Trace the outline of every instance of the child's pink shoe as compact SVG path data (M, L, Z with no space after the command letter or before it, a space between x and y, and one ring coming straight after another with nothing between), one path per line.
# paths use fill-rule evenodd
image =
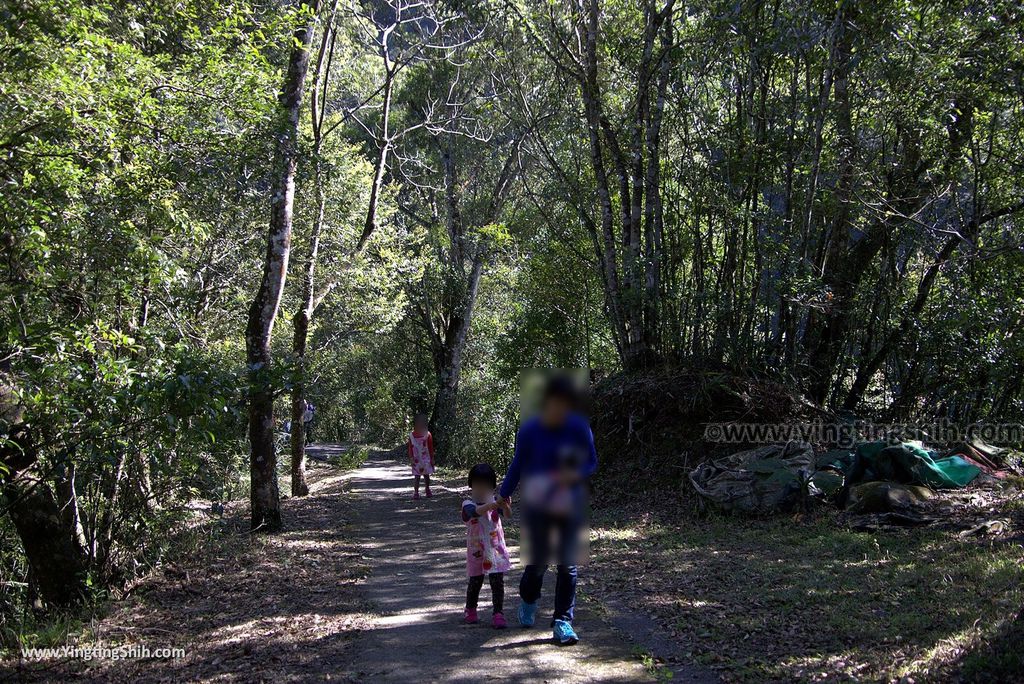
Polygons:
M425 491L425 495L427 498L431 498L432 496L432 492L430 488L428 486Z
M506 621L502 613L495 613L492 618L492 627L495 629L505 629L507 625Z
M467 624L475 624L479 622L477 611L476 609L468 609L468 607L465 611L464 622Z
M415 491L413 496L413 500L418 500L420 499L420 495L418 491Z

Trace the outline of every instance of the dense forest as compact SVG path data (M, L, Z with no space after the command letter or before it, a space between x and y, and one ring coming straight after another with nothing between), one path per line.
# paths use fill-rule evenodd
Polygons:
M28 607L72 608L120 589L158 562L192 501L251 500L252 527L271 532L283 526L279 499L307 493L302 407L316 405L316 440L400 445L416 412L428 413L441 465L508 462L519 417L519 376L524 367L593 368L606 380L694 368L774 383L828 411L886 420L1021 421L1024 412L1024 9L1012 0L744 0L576 0L568 2L461 0L150 0L135 3L4 0L0 7L0 466L0 641L15 644Z

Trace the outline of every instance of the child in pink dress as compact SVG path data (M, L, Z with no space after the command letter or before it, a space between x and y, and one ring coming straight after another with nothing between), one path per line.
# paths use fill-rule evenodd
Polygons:
M414 501L419 499L419 488L421 475L425 482L425 494L429 499L432 495L430 487L430 476L434 471L434 446L432 436L428 429L426 414L417 414L414 420L414 430L410 435L407 443L412 472L414 479Z
M486 464L478 464L470 470L468 478L470 497L462 504L462 518L467 526L467 567L468 585L464 621L468 624L478 623L477 606L484 579L486 575L492 591L492 626L496 629L506 628L507 624L503 615L504 573L509 571L511 564L502 529L501 517L510 515L511 511L508 502L496 502L497 477L492 467Z

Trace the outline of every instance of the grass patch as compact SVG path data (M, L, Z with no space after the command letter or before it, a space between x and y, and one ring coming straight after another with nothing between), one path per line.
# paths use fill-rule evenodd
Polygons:
M469 470L469 467L448 465L436 465L434 474L431 478L438 481L453 482L455 486L467 487L466 483Z
M70 635L77 633L84 627L83 617L76 615L52 615L38 616L29 612L23 620L5 628L3 641L0 645L0 660L17 657L21 649L60 647L67 643Z
M633 649L633 654L641 663L647 672L657 681L670 681L673 677L673 672L665 668L654 656L651 652L638 647Z
M978 648L965 654L958 668L961 679L972 682L1020 680L1024 673L1024 609L1001 623L993 636L986 641Z
M328 462L345 470L353 470L362 466L368 458L372 450L371 446L363 445L354 445L346 451L340 453L334 454L329 458Z
M1020 659L984 657L987 643L1020 638L1019 608L1024 604L1024 553L1020 544L963 538L942 530L855 532L841 527L829 516L801 523L789 519L755 520L715 517L673 525L649 520L640 525L596 524L592 544L594 570L588 572L599 593L608 591L653 614L674 637L693 648L688 658L718 669L731 681L806 681L889 680L907 676L922 680L947 678L954 673L980 679L995 678L1019 665Z

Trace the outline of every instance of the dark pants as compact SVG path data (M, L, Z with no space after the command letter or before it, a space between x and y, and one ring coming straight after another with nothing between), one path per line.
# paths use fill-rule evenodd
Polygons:
M573 565L557 565L557 571L555 593L555 605L552 623L556 620L574 621L575 596L577 581L577 567ZM520 583L520 595L522 600L532 604L540 598L544 575L547 569L548 565L526 565Z
M557 517L536 510L525 515L526 530L529 537L530 558L520 580L520 598L527 603L534 603L540 598L544 577L552 551L554 551L557 563L554 612L552 622L558 620L573 621L577 580L577 569L575 562L581 525L576 517ZM555 536L554 549L551 542Z
M492 595L492 603L493 613L503 613L504 588L503 573L492 573L487 575L491 589ZM469 578L467 594L466 608L475 610L478 604L479 596L484 580L484 575L477 575Z

